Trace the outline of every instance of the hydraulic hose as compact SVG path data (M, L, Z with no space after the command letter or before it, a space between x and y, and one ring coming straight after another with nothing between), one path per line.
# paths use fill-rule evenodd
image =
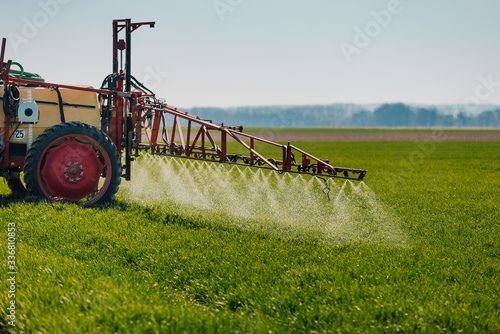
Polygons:
M20 93L18 89L14 85L14 88L12 84L10 84L5 87L5 89L3 97L3 108L5 115L11 119L15 119L17 116L18 109L20 100Z
M55 87L55 89L57 93L58 98L58 102L60 114L60 119L61 123L65 123L66 122L65 119L63 104L62 96L60 92L59 87Z
M33 81L41 82L45 82L45 80L39 75L34 73L26 72L25 72L23 67L20 63L14 62L12 62L11 65L15 65L15 66L19 67L19 70L12 70L12 68L9 72L9 77L13 78L30 80Z
M18 78L21 79L22 79L24 74L24 70L23 66L19 63L15 62L12 62L11 65L15 65L19 67L19 69L20 69Z

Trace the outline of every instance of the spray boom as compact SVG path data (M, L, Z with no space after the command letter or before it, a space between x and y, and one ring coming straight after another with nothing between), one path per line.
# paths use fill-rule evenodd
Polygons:
M354 180L362 180L366 174L366 170L331 166L328 161L320 159L293 145L289 141L286 145L260 138L243 132L243 126L233 127L213 123L167 105L145 103L143 98L136 102L133 122L135 126L132 136L131 155L139 156L141 151L147 151L154 155L158 155L244 166L268 169L281 173L294 173ZM282 153L279 158L267 158L256 150L257 143L278 148ZM239 143L243 153L230 153L227 143L230 141ZM165 123L166 115L173 119L169 135Z

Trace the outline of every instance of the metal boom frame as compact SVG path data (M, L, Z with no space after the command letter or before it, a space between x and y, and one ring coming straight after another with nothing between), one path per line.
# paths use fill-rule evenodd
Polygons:
M141 151L147 151L154 155L158 155L213 162L268 169L281 173L297 173L318 176L323 176L355 180L363 180L367 170L331 166L328 161L320 159L289 143L285 145L261 138L242 132L243 126L234 127L215 124L168 105L152 105L137 103L133 113L135 126L130 154L138 157ZM254 148L257 142L280 148L282 152L280 159L266 158ZM162 125L164 130L166 126L164 114L172 115L174 120L171 129L171 134L165 138L163 144L158 141ZM237 141L249 154L229 153L227 145L229 140ZM214 131L220 135L220 147L215 141L210 131ZM302 157L300 163L295 159L296 154ZM181 119L187 124L187 129L181 125ZM146 120L151 120L151 126Z

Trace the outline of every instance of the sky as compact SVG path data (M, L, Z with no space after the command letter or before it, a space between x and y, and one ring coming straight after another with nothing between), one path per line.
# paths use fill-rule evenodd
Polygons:
M48 82L99 87L104 77L112 71L112 19L131 18L133 22L156 21L155 28L141 27L132 34L132 74L154 90L158 97L164 97L169 104L180 107L211 106L296 105L342 103L383 103L398 102L424 104L500 104L500 0L357 0L176 0L158 1L100 0L26 0L22 1L5 1L0 8L0 37L8 37L6 57L22 64L26 71L39 73Z

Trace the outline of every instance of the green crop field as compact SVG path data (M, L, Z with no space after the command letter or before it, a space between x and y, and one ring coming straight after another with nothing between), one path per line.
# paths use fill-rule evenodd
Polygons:
M268 173L162 160L146 157L137 163L132 183L124 183L114 202L104 206L85 209L64 203L49 203L35 199L11 196L5 183L0 187L0 250L3 290L0 296L0 332L47 333L364 333L420 333L437 332L464 333L500 333L500 142L392 142L297 143L300 147L339 166L369 169L364 184L341 181L329 182L331 201L322 193L321 182L303 177L289 178ZM15 224L17 271L15 293L15 328L9 325L7 242L9 222Z

